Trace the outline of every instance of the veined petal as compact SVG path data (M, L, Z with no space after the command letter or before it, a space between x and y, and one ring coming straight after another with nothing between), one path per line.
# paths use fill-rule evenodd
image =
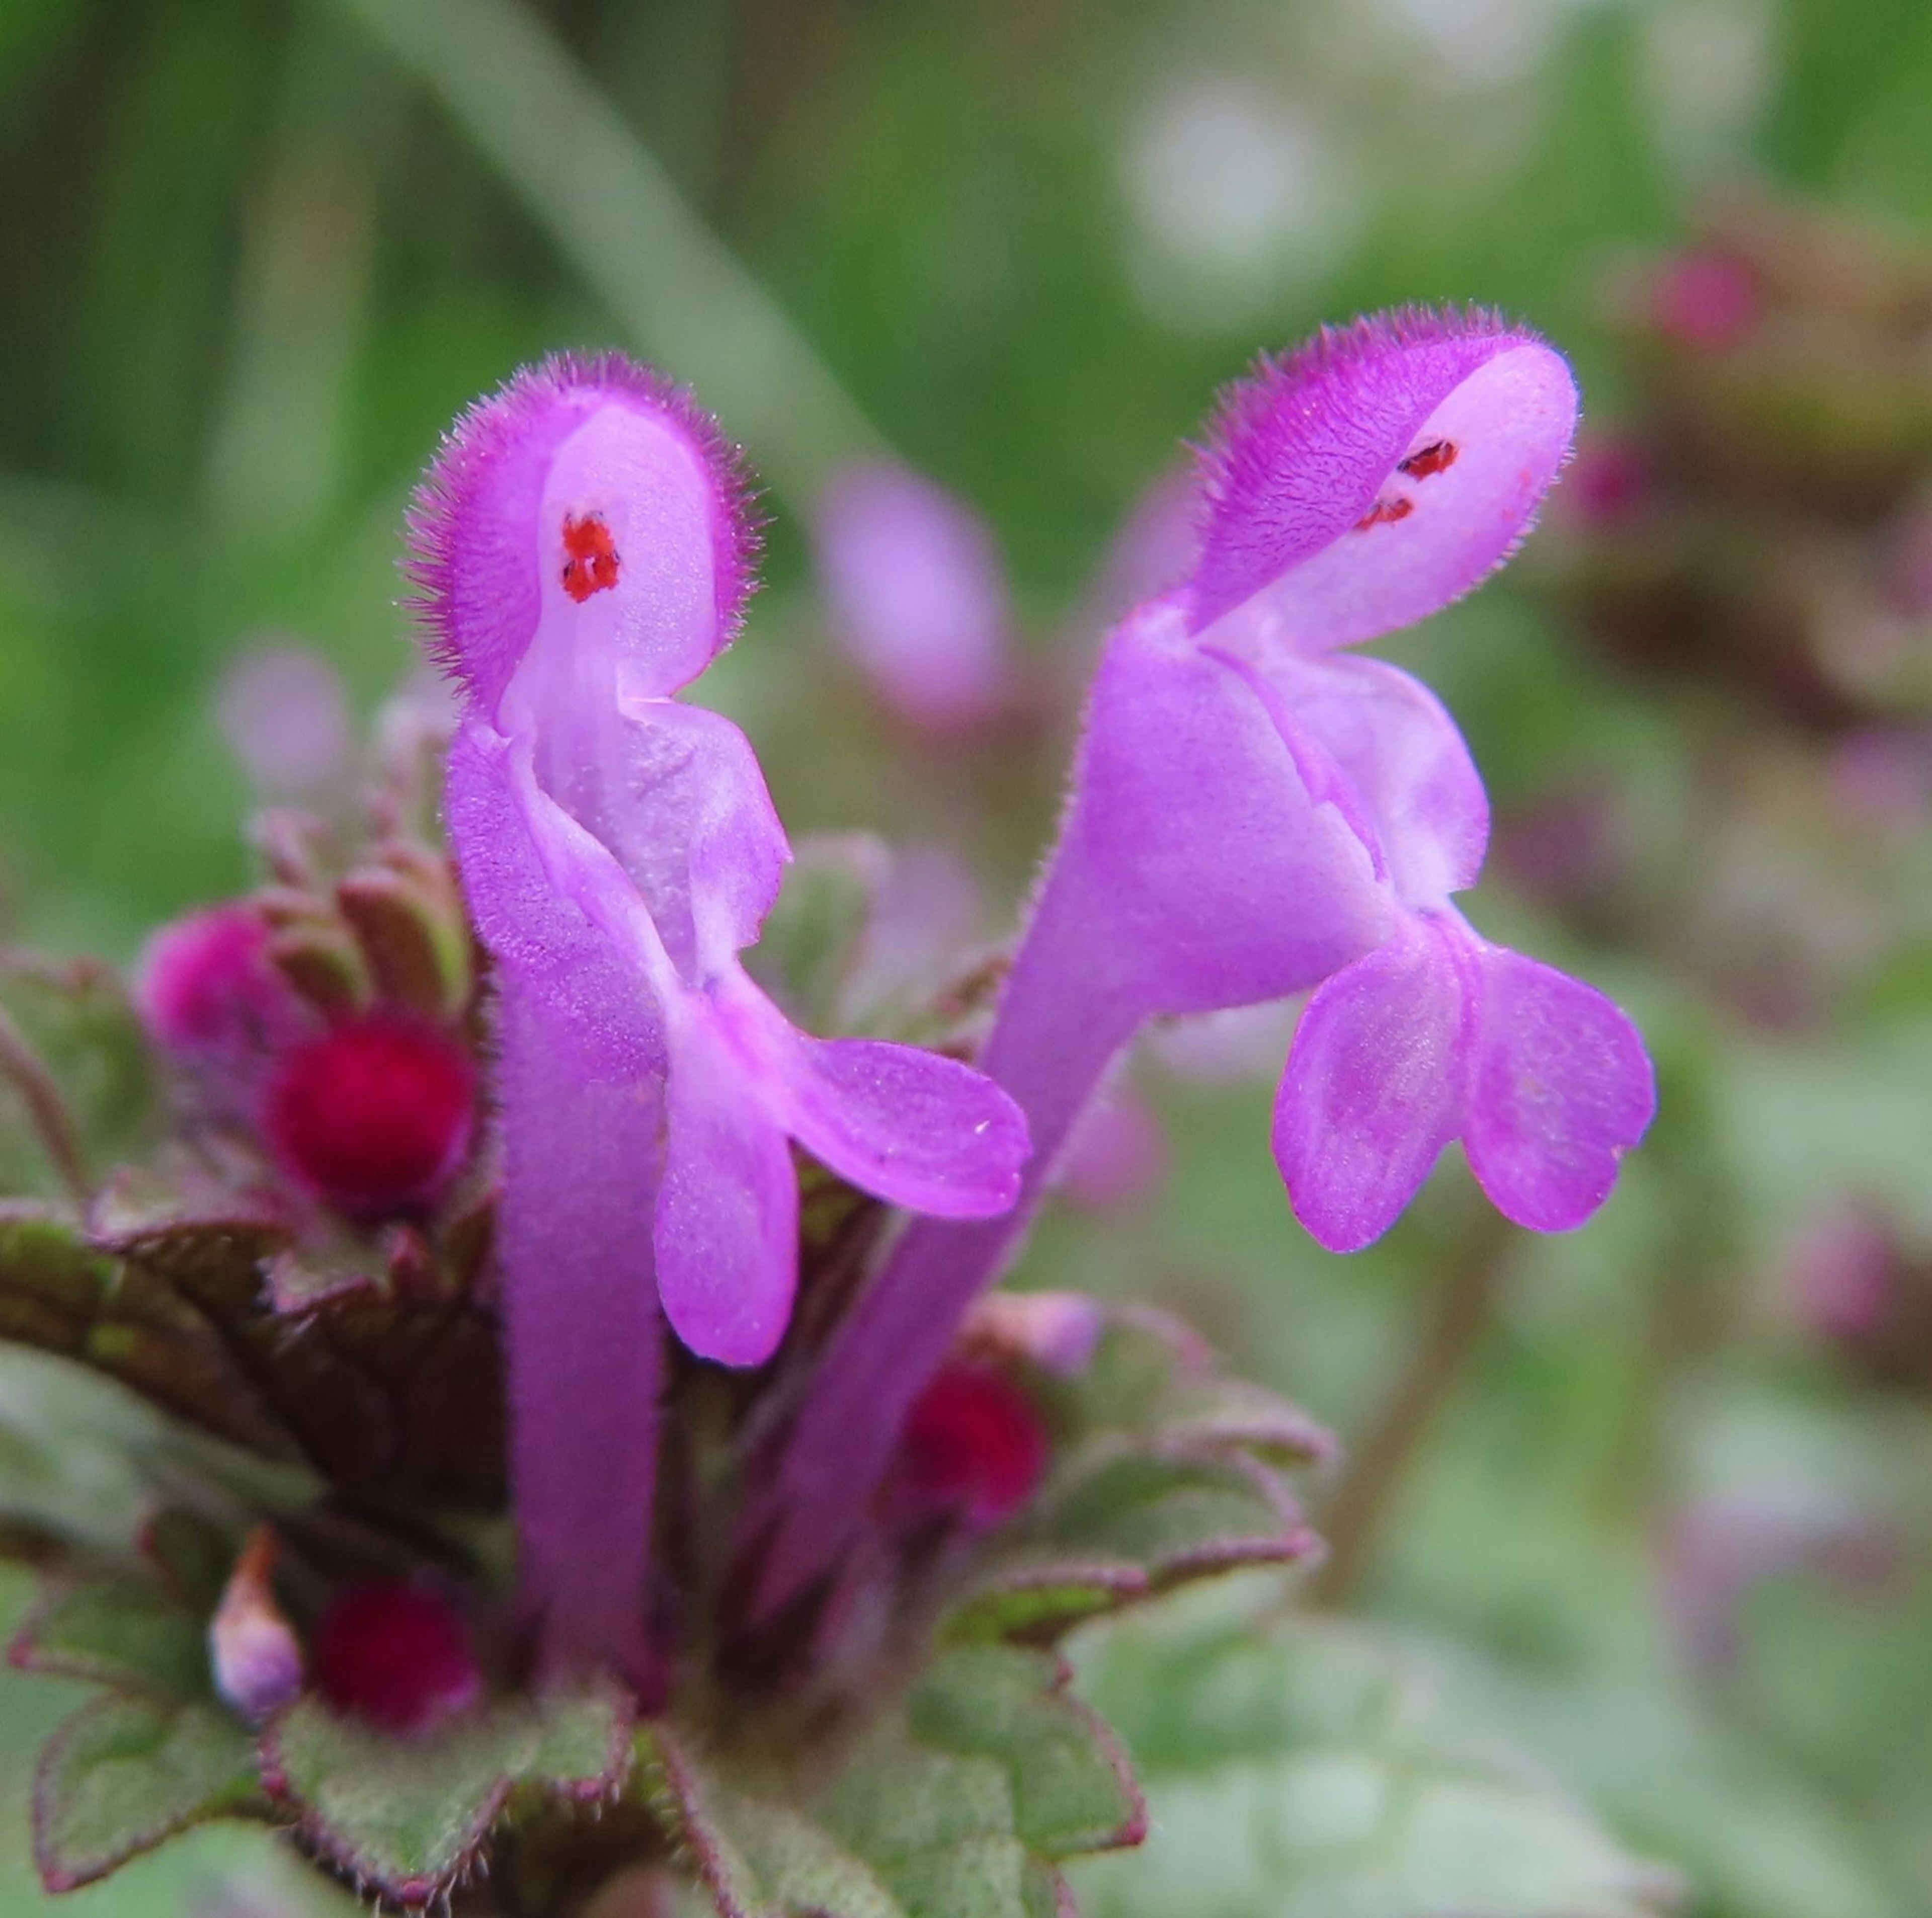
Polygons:
M683 390L618 354L584 359L560 356L521 372L459 419L416 495L409 517L410 571L433 653L490 718L541 635L548 665L564 679L596 652L640 692L665 692L692 678L732 637L748 589L758 533L736 453Z
M518 980L525 994L548 1001L601 1071L619 1080L658 1076L664 1067L662 1034L634 959L585 901L615 884L636 911L635 894L613 860L574 862L563 885L556 868L573 856L526 769L519 774L516 746L484 722L472 719L460 728L451 748L446 771L446 813L467 899L479 933L504 971ZM613 914L622 914L626 902L621 897L610 902Z
M1240 667L1206 653L1186 638L1176 608L1156 602L1130 617L1110 638L1096 682L1076 783L1076 800L1050 884L1070 889L1091 907L1071 917L1094 927L1071 989L1127 994L1146 1014L1202 1012L1275 998L1305 989L1375 944L1388 926L1388 903L1346 809L1318 786L1318 770L1298 759L1292 719L1271 709Z
M614 764L599 773L597 791L586 779L572 815L614 853L636 885L675 967L693 985L757 940L764 919L776 899L791 851L751 744L737 727L719 713L668 700L624 701Z
M1276 1104L1274 1152L1298 1218L1321 1244L1336 1253L1360 1250L1382 1235L1402 1213L1463 1121L1477 1031L1476 983L1460 929L1420 920L1409 921L1376 951L1333 977L1312 995L1298 1026Z
M1201 464L1206 501L1202 559L1189 590L1190 628L1198 632L1259 596L1297 648L1318 650L1360 641L1414 623L1468 590L1514 550L1568 452L1576 417L1576 390L1565 361L1535 336L1491 314L1409 310L1323 333L1298 354L1264 365L1225 398Z
M1378 659L1348 656L1316 659L1276 653L1264 659L1259 670L1275 686L1295 723L1334 759L1357 797L1357 815L1372 836L1391 884L1405 905L1436 906L1474 884L1483 864L1490 824L1486 793L1459 728L1436 695L1414 677Z
M664 1174L657 1197L654 1230L659 1290L666 1316L680 1339L697 1355L736 1367L760 1364L775 1352L788 1324L796 1280L798 1200L796 1177L784 1130L767 1110L761 1090L712 1005L700 995L688 995L674 1013Z
M958 1061L908 1046L861 1040L818 1040L794 1028L749 980L740 972L720 982L720 1011L753 1059L768 1112L818 1159L860 1189L917 1211L958 1219L1003 1214L1016 1199L1028 1148L1026 1121L1014 1101L991 1079Z
M1594 987L1504 948L1484 946L1478 954L1484 1003L1464 1144L1474 1175L1497 1208L1518 1224L1540 1231L1567 1231L1583 1223L1610 1195L1623 1152L1639 1142L1655 1112L1654 1073L1640 1038L1624 1013Z

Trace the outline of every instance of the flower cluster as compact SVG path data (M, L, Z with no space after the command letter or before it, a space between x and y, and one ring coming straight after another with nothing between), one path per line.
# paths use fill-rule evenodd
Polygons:
M271 1816L335 1873L417 1906L457 1891L494 1834L515 1910L572 1910L620 1868L695 1871L721 1910L934 1907L896 1835L964 1808L988 1911L1069 1908L1060 1859L1139 1840L1147 1813L1112 1736L1069 1697L1052 1643L1078 1622L1232 1565L1295 1563L1316 1544L1285 1475L1330 1449L1293 1407L1221 1378L1199 1340L1160 1314L989 1289L1049 1191L1138 1190L1159 1160L1108 1072L1146 1022L1306 998L1280 1085L1273 1144L1297 1216L1323 1245L1351 1250L1388 1229L1451 1140L1510 1220L1559 1231L1594 1212L1652 1116L1651 1067L1628 1022L1593 988L1486 941L1457 908L1484 861L1487 803L1454 722L1417 680L1350 649L1420 618L1480 581L1520 541L1569 449L1576 398L1566 363L1538 338L1486 314L1403 314L1328 335L1232 390L1202 454L1181 575L1121 616L1100 657L1062 828L979 1046L948 1028L939 1049L804 1031L771 965L748 971L791 854L749 740L686 694L736 634L751 584L756 533L736 455L683 392L623 359L556 359L519 375L458 422L415 500L409 564L430 649L461 699L442 764L446 856L379 806L367 845L284 813L262 829L270 884L164 929L140 963L134 997L172 1097L164 1160L62 1210L0 1207L0 1299L28 1339L94 1364L224 1439L308 1473L304 1492L184 1472L124 1563L81 1565L16 1642L15 1661L105 1687L44 1761L38 1842L50 1883L77 1884L196 1817ZM920 722L998 707L992 563L929 494L878 475L832 503L855 626L883 677L896 619L958 667ZM129 1746L211 1753L186 1785L160 1760L116 1787L142 1814L101 1827L96 1766ZM1062 1810L1019 1802L1048 1778ZM593 1843L584 1812L622 1808Z

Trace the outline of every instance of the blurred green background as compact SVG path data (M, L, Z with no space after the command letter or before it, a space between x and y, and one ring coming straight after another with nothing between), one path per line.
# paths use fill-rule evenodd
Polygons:
M1706 195L1742 181L1806 197L1832 218L1932 224L1932 11L1918 0L0 0L0 940L127 959L158 917L245 884L244 788L214 718L223 668L248 648L292 637L333 661L366 713L411 663L394 565L406 493L449 418L520 362L559 346L626 345L694 384L768 481L769 583L714 691L752 734L790 827L911 830L973 851L1003 920L1052 814L1048 782L963 778L858 716L811 586L802 515L842 463L889 447L988 517L1036 649L1076 662L1095 640L1082 594L1130 507L1254 351L1376 305L1475 299L1522 314L1574 355L1592 423L1615 423L1643 399L1608 288L1630 254L1679 245ZM1457 1718L1526 1746L1641 1850L1682 1867L1708 1918L1911 1918L1932 1910L1932 1393L1908 1365L1876 1380L1804 1322L1786 1280L1798 1235L1848 1200L1879 1209L1912 1256L1932 1226L1932 975L1924 924L1931 815L1892 821L1884 861L1866 872L1815 818L1821 739L1725 686L1634 674L1593 642L1536 547L1508 578L1400 646L1464 720L1503 819L1532 819L1587 771L1653 830L1620 882L1625 893L1756 902L1711 936L1730 955L1863 932L1798 1018L1772 1019L1641 908L1570 911L1502 870L1473 908L1486 929L1595 978L1645 1024L1660 1064L1663 1116L1610 1208L1576 1238L1508 1246L1403 1456L1349 1601L1428 1648ZM1028 1262L1037 1279L1164 1298L1358 1442L1368 1434L1476 1226L1460 1165L1375 1252L1330 1259L1296 1233L1267 1155L1267 1060L1226 1082L1148 1072L1173 1158L1163 1193L1134 1210L1052 1219ZM296 1910L261 1843L211 1838L63 1901L74 1914ZM27 1765L60 1688L0 1683L0 1910L39 1910L24 1854ZM1051 764L1073 725L1070 698L1049 716ZM1730 801L1763 762L1772 799Z

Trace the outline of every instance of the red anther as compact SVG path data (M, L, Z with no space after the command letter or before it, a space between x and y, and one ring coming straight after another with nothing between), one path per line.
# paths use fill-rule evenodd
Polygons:
M1376 526L1396 523L1407 518L1414 510L1414 502L1405 497L1392 499L1378 499L1354 527L1355 532L1366 531Z
M476 1074L473 1060L458 1041L427 1022L380 1013L341 1023L290 1053L270 1091L266 1127L278 1159L293 1178L344 1215L364 1223L398 1216L433 1201L460 1162L469 1143L474 1113Z
M1460 449L1456 443L1448 440L1436 440L1422 446L1398 463L1398 471L1415 480L1426 479L1449 468L1457 458Z
M901 1482L908 1498L919 1508L958 1510L976 1526L996 1525L1025 1502L1038 1484L1048 1463L1049 1441L1045 1424L1034 1401L1003 1372L988 1365L956 1361L938 1373L911 1409L902 1442Z
M562 585L574 601L581 604L597 592L615 587L620 576L620 560L611 535L602 515L592 513L582 516L566 514L562 539L567 557L562 574Z
M482 1678L466 1622L450 1604L437 1594L401 1580L380 1580L354 1585L340 1593L325 1612L315 1631L312 1664L315 1687L333 1710L357 1715L398 1736L418 1735L476 1703L482 1691Z

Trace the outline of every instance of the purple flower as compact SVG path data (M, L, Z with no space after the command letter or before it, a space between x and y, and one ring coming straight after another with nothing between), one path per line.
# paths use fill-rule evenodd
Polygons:
M794 1028L744 973L737 955L757 939L790 851L749 743L722 716L674 700L731 639L748 591L755 540L735 458L687 398L645 370L616 357L553 362L521 375L460 420L419 493L412 518L415 572L435 655L463 686L466 707L448 762L448 821L472 912L500 979L498 1096L506 1158L501 1231L513 1419L513 1475L528 1596L545 1610L553 1649L640 1664L659 1367L657 1310L699 1355L742 1366L770 1358L786 1327L796 1279L798 1196L790 1140L866 1190L917 1210L959 1218L988 1216L1012 1204L1027 1148L1024 1124L1010 1098L962 1064L898 1045L813 1038Z
M820 500L814 531L818 563L836 637L892 713L912 726L940 734L968 730L986 722L1015 696L1011 622L1004 569L991 533L970 510L938 486L902 468L878 466L850 469L838 477Z
M837 1547L964 1310L1010 1254L1110 1061L1146 1019L1249 1005L1318 987L1298 1028L1276 1109L1275 1148L1298 1212L1318 1239L1339 1250L1366 1244L1391 1223L1449 1140L1460 1136L1480 1181L1508 1217L1543 1230L1579 1224L1608 1193L1619 1154L1642 1133L1654 1102L1649 1063L1628 1023L1594 990L1481 941L1449 902L1475 879L1488 836L1484 791L1454 724L1426 688L1386 664L1340 653L1434 612L1476 584L1514 549L1569 449L1576 389L1564 359L1537 338L1490 316L1408 311L1328 333L1230 392L1202 459L1201 544L1190 577L1129 616L1109 638L1095 682L1062 836L1026 927L982 1062L1026 1110L1036 1151L1019 1205L996 1222L910 1229L833 1345L780 1469L773 1503L782 1517L764 1577L767 1603L797 1589Z

